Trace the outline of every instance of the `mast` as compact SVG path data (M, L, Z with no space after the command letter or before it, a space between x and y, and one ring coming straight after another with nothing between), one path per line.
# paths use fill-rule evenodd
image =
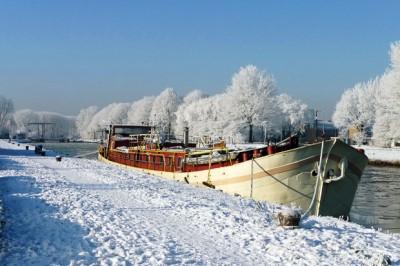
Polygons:
M108 138L106 150L105 155L106 158L108 158L109 148L110 150L111 137L113 133L113 127L111 123L109 126Z

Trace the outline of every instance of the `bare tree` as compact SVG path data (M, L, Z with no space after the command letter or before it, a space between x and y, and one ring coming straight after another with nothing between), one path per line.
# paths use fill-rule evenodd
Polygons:
M10 123L10 121L12 118L11 114L12 114L14 110L14 106L12 100L10 99L5 98L5 97L0 95L0 134L5 130L9 128L7 128Z

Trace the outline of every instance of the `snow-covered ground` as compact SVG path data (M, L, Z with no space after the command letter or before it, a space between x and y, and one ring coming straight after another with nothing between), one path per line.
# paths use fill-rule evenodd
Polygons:
M359 148L364 149L366 155L371 162L386 162L400 165L400 148L384 148L372 146L362 145L360 146L354 146L355 148Z
M305 265L380 265L384 258L390 258L391 263L400 265L400 234L387 234L329 217L310 217L303 220L299 229L284 229L277 225L276 215L283 207L265 203L258 204L251 200L233 197L211 189L193 187L189 185L114 167L97 161L68 158L63 158L62 162L56 162L54 157L35 156L32 151L26 151L15 145L0 141L0 189L5 221L1 238L0 265L79 265L184 264Z

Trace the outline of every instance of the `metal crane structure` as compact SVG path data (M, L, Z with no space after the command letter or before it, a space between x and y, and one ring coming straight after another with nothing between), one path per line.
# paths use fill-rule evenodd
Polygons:
M42 140L46 139L45 138L46 126L53 125L55 125L55 123L45 122L31 122L26 124L30 126L32 125L37 126L37 136ZM40 128L41 126L41 130L40 132Z

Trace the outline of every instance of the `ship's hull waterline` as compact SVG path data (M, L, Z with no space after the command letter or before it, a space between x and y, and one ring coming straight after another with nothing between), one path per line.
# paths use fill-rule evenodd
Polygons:
M180 181L195 185L212 187L230 194L250 198L257 200L287 205L294 205L306 210L310 207L311 214L337 217L348 216L360 178L368 160L366 156L339 140L329 140L322 143L313 144L265 156L228 166L206 170L189 172L169 172L146 169L130 166L109 160L99 153L99 159L103 161L168 179ZM342 172L341 163L345 159L347 163L344 177L330 183L326 182L328 171L338 177ZM322 163L321 172L324 176L318 175L320 159Z

